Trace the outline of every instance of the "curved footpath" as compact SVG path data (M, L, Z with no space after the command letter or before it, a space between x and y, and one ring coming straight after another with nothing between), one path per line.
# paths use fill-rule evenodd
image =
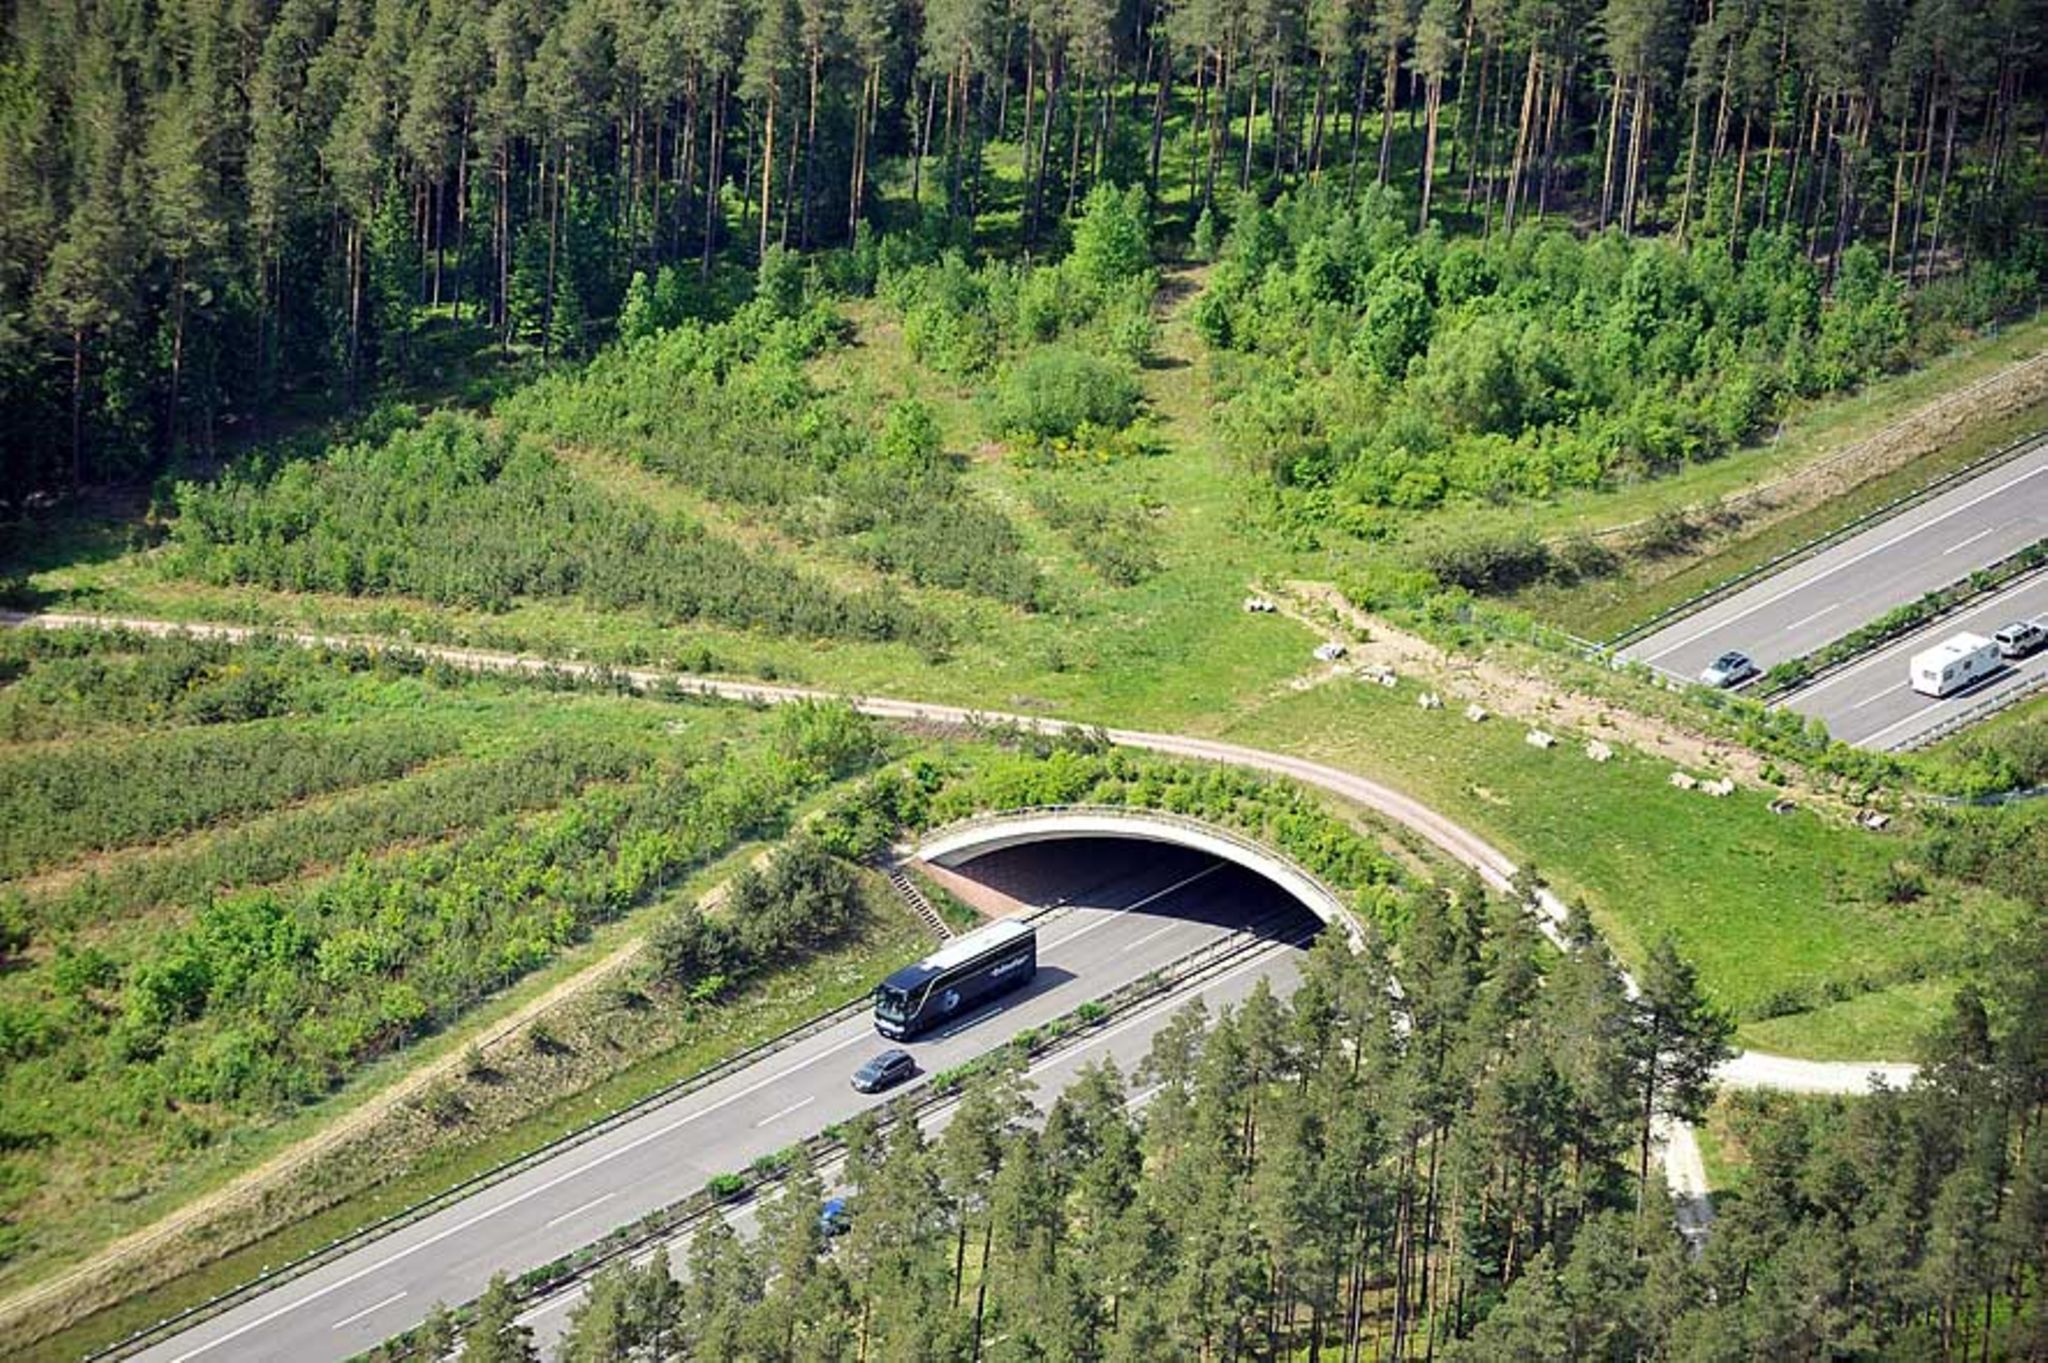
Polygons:
M309 648L387 648L483 672L552 673L583 678L616 677L638 692L676 688L726 700L770 705L804 701L843 701L876 718L946 726L1009 725L1049 734L1073 730L1081 722L882 697L851 696L822 689L730 680L662 669L615 667L490 650L400 643L377 637L63 613L26 614L0 610L0 625L45 629L123 629L139 633L241 642L273 637ZM1517 868L1507 856L1474 833L1400 791L1354 773L1317 762L1239 744L1183 735L1111 728L1100 731L1118 745L1252 769L1300 781L1367 808L1414 831L1500 891L1509 891ZM1918 1067L1893 1062L1822 1062L1744 1051L1722 1069L1721 1080L1737 1087L1771 1088L1804 1093L1861 1093L1875 1076L1895 1086L1910 1082ZM1551 928L1564 908L1548 891L1538 891L1540 918Z
M0 611L0 625L39 629L117 629L164 637L180 635L236 643L275 638L308 648L392 649L476 671L616 678L638 692L680 690L731 701L769 705L805 701L844 701L875 718L945 726L1012 725L1044 734L1076 728L1072 721L881 697L849 696L823 689L721 679L662 669L614 667L491 650L405 643L369 636L80 614ZM1301 758L1212 739L1137 730L1102 730L1116 744L1174 756L1228 764L1300 781L1368 809L1415 832L1499 891L1509 891L1517 868L1507 856L1478 835L1401 792L1357 774ZM1732 1086L1814 1094L1863 1093L1875 1079L1897 1087L1910 1081L1917 1067L1897 1063L1823 1062L1744 1051L1723 1067L1719 1079ZM1705 1195L1704 1171L1690 1130L1680 1125L1665 1132L1667 1175L1680 1205L1681 1224L1693 1237L1703 1233L1713 1213ZM93 1259L0 1302L0 1317L15 1316L96 1267ZM1547 890L1537 890L1538 923L1554 938L1565 907ZM130 1240L146 1241L154 1237L146 1228Z

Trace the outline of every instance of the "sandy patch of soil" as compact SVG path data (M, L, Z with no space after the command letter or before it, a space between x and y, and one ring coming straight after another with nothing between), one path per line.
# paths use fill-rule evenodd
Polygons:
M1454 654L1355 607L1328 583L1290 581L1271 594L1281 611L1314 629L1326 629L1333 618L1358 636L1343 667L1310 674L1305 680L1310 686L1341 676L1391 669L1397 676L1423 678L1453 710L1476 703L1495 714L1530 725L1628 746L1695 772L1724 773L1749 786L1762 785L1763 758L1749 750L1656 717L1628 711L1607 700L1581 693L1553 679L1482 657ZM1820 798L1818 791L1804 790L1806 798Z

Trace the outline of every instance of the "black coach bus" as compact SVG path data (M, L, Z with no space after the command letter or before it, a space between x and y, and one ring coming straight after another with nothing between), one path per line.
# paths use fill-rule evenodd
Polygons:
M1036 928L1015 920L1002 920L958 938L920 962L897 971L881 983L875 991L875 1028L891 1039L909 1038L959 1015L989 999L1022 986L1033 978L1036 968Z

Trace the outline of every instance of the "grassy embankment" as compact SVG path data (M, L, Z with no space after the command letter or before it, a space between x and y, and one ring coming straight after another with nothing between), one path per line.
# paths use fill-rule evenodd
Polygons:
M306 1254L347 1233L562 1136L595 1118L688 1076L867 992L877 978L923 949L918 929L877 886L869 918L857 938L798 965L775 973L742 993L692 1017L644 1008L622 1013L607 993L550 1014L548 1022L565 1053L603 1067L604 1078L575 1086L511 1123L426 1148L396 1176L285 1227L263 1239L22 1349L23 1363L67 1363L176 1311L243 1283L268 1266ZM473 1025L410 1058L419 1065L456 1052L532 995L545 992L600 959L632 930L624 924L478 1015ZM279 1129L266 1144L282 1145L341 1118L399 1076L387 1068ZM748 847L690 883L686 890L704 890L752 854Z
M8 969L0 973L0 1126L6 1133L0 1288L20 1289L280 1158L290 1171L259 1206L234 1211L222 1236L256 1235L283 1221L305 1224L249 1252L273 1263L655 1086L859 993L918 947L908 916L872 908L859 932L717 1007L659 1010L601 1045L516 1055L489 1101L438 1107L424 1131L416 1103L385 1113L394 1086L482 1041L538 1000L570 999L584 974L633 944L663 907L700 894L832 788L814 751L777 716L728 706L678 705L312 658L296 651L106 641L89 651L27 636L11 643L0 707L0 767L12 772L0 801ZM375 1110L377 1158L300 1157L301 1141ZM206 1280L217 1288L259 1261L253 1257Z
M1712 992L1742 1022L1741 1044L1822 1058L1904 1058L1944 990L1940 982L1969 961L1976 946L2021 909L1982 892L1938 884L1924 900L1902 909L1884 898L1885 872L1901 851L1898 839L1867 834L1804 810L1778 817L1767 810L1770 791L1745 790L1723 800L1669 785L1670 765L1624 750L1605 765L1588 762L1571 736L1548 752L1527 745L1522 726L1500 719L1474 725L1453 711L1424 711L1415 704L1416 690L1337 683L1279 702L1232 728L1228 736L1383 775L1453 817L1483 830L1568 897L1582 898L1623 960L1640 960L1648 943L1669 932L1700 969Z
M1622 573L1565 587L1547 584L1524 591L1516 603L1558 626L1595 640L1608 639L1727 580L1854 521L2013 441L2048 429L2048 401L2036 400L1996 414L1971 416L1960 406L1952 435L1903 439L1896 449L1873 453L1852 482L1813 473L1811 485L1801 486L1802 474L1861 442L1881 439L1916 410L1985 379L2005 367L2048 351L2048 322L2037 317L1958 348L1921 368L1881 380L1840 400L1802 407L1788 416L1775 438L1670 477L1609 492L1569 496L1536 510L1528 522L1547 538L1560 538L1689 513L1702 530L1697 542L1653 558L1625 554ZM1780 485L1783 493L1741 504L1739 522L1729 531L1715 531L1708 523L1721 502L1763 485ZM1629 531L1607 540L1618 551L1627 549Z
M1772 820L1753 793L1724 804L1665 790L1656 764L1572 767L1569 782L1554 782L1556 760L1499 803L1468 788L1495 790L1525 755L1511 743L1417 732L1413 708L1375 712L1379 699L1339 686L1302 690L1313 636L1296 625L1236 609L1250 582L1290 577L1336 580L1359 564L1403 553L1401 545L1335 542L1304 550L1269 529L1212 413L1205 355L1177 305L1165 313L1157 358L1141 377L1156 438L1153 454L1025 468L984 437L978 403L986 386L938 375L910 358L897 322L880 303L854 304L855 342L812 364L816 381L878 404L913 392L932 405L968 490L1007 515L1048 580L1053 608L1033 613L961 592L892 583L908 601L948 622L955 642L941 661L904 644L798 640L694 624L675 629L633 610L595 611L571 599L522 599L496 614L397 598L367 599L204 586L164 573L162 550L96 556L37 572L30 583L50 604L188 618L284 622L594 658L696 662L853 692L894 694L1127 725L1238 736L1296 748L1319 747L1341 763L1413 788L1589 900L1626 959L1661 931L1676 931L1722 997L1744 1015L1747 1041L1811 1055L1901 1054L1939 990L1963 943L2004 909L1958 893L1898 911L1860 899L1899 846L1811 816ZM1784 475L1892 419L1944 385L1965 382L2039 346L2045 328L2029 323L1845 401L1795 414L1779 440L1661 482L1565 499L1527 513L1547 534L1621 522ZM577 446L561 455L581 476L713 528L842 585L865 586L885 577L825 541L797 542L775 518L718 502L606 451ZM1042 516L1037 495L1048 489L1134 510L1159 567L1136 586L1112 586L1087 568L1068 535ZM2009 423L1973 431L1955 447L1892 476L1916 482L2008 435ZM1596 600L1530 602L1583 632L1603 629ZM1409 538L1503 513L1464 508L1419 517ZM1767 555L1769 534L1803 537L1819 528L1810 519L1773 528L1727 552ZM1893 494L1889 483L1827 502L1832 517ZM1666 800L1656 830L1639 817L1642 798ZM1693 570L1708 579L1733 569L1725 557Z

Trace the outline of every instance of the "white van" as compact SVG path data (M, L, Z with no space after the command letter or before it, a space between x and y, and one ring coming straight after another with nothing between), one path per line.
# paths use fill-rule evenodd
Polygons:
M1915 691L1933 697L1944 697L1975 683L2001 668L2004 663L1997 644L1982 636L1971 633L1960 633L1932 648L1913 655L1909 663L1911 683Z

